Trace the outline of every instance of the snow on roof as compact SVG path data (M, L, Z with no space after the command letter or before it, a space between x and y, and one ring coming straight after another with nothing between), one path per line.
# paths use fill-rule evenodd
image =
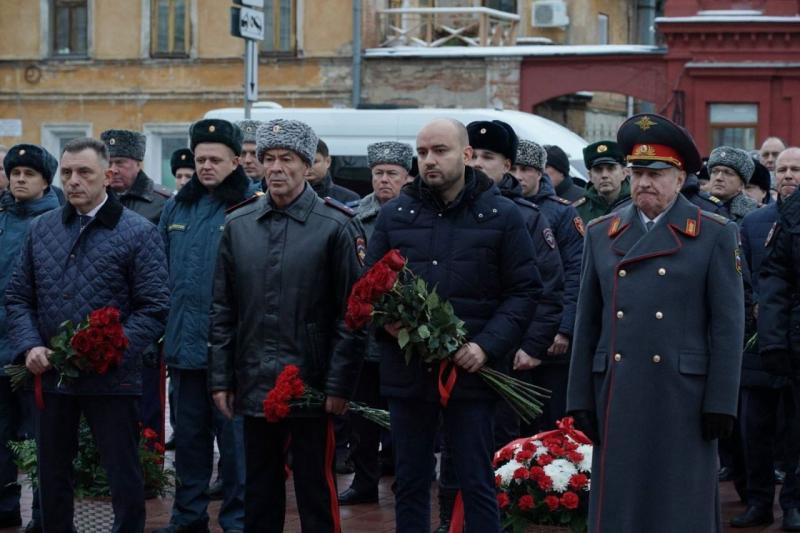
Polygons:
M800 23L800 16L767 16L755 15L750 11L733 11L735 10L725 11L721 10L719 11L713 11L701 12L694 16L672 17L657 17L655 20L656 24L665 23L706 23L711 22L734 23Z
M455 46L430 48L426 47L397 47L373 48L365 50L365 57L476 57L499 56L511 57L516 56L550 56L573 55L614 55L618 54L635 55L659 54L664 53L665 49L656 46L629 44L625 45L550 45L508 46L504 47L494 46L487 47Z

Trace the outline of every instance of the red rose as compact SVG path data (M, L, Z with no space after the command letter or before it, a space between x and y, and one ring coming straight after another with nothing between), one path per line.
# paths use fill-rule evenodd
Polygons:
M147 440L154 440L158 438L158 434L157 432L150 428L145 428L142 432L142 436Z
M523 467L519 467L514 471L513 475L513 479L528 479L530 475L530 474L527 468Z
M373 289L373 297L372 301L376 301L381 296L391 291L397 281L398 273L382 263L378 263L370 270L370 278Z
M576 490L584 489L588 483L588 477L584 474L574 474L569 481L569 485Z
M505 492L501 492L497 494L497 501L500 508L502 509L506 508L510 504L510 500L508 494Z
M159 442L157 442L154 444L154 448L157 453L161 454L165 453L165 447Z
M397 249L392 249L384 255L384 257L379 261L386 264L390 268L394 271L399 272L405 267L406 263L406 259L402 255Z
M548 465L552 463L554 459L551 455L547 454L543 454L537 458L537 463L542 466L544 466Z
M578 508L580 501L578 496L572 492L568 491L563 494L560 500L561 505L567 509L574 509Z
M79 354L84 354L88 352L91 346L88 336L84 330L76 332L73 336L70 342L73 349Z
M548 507L550 511L553 511L559 508L559 498L554 495L550 495L545 497L544 501L545 503Z
M353 331L360 329L367 325L370 321L373 308L371 304L364 301L353 299L352 296L348 303L347 311L345 317L346 326Z
M529 511L535 507L535 501L531 495L526 494L519 498L517 505L521 511Z

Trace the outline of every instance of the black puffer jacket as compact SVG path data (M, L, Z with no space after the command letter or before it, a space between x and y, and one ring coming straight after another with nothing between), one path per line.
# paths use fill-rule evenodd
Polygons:
M235 392L235 412L249 416L263 416L262 401L286 364L299 365L305 382L329 395L348 398L353 394L363 356L363 333L351 333L344 324L346 301L353 283L359 278L361 268L358 258L359 241L363 242L363 231L360 223L349 209L340 204L332 205L318 198L310 186L286 209L276 209L267 194L231 213L227 218L219 248L210 317L209 354L209 382L211 391L226 390Z
M445 206L420 177L404 188L399 197L383 205L367 253L367 266L377 262L388 250L396 248L408 259L408 267L435 289L441 297L452 304L456 315L466 323L468 339L481 347L488 357L488 365L498 370L508 370L514 351L520 346L523 335L531 321L541 286L531 237L516 204L503 197L492 181L481 172L467 167L465 188L452 203ZM438 402L437 371L416 357L407 365L395 339L379 330L381 391L384 396L424 399ZM451 400L494 397L493 393L478 375L459 371Z
M769 238L767 255L761 266L758 283L759 297L758 336L760 353L767 371L777 374L789 374L800 378L800 196L796 193L787 198L780 206L778 220Z

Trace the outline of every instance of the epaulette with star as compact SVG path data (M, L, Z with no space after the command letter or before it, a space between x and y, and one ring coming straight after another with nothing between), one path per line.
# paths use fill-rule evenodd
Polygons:
M587 200L585 196L584 196L573 202L572 203L573 206L577 208L578 207L584 204Z
M352 209L343 203L329 196L324 198L324 204L337 210L350 217L355 216L356 212Z
M512 198L512 202L513 201L519 205L520 205L531 208L537 210L539 210L539 206L533 202L522 197L516 197Z
M718 223L724 225L728 223L729 219L723 216L718 214L705 211L701 211L701 215Z
M573 203L566 199L558 196L554 194L551 198L560 203L564 205L572 205Z
M153 191L154 192L166 198L171 198L173 195L172 191L165 187L159 184L154 184Z
M256 191L253 195L241 202L230 207L226 209L225 214L228 214L246 205L248 205L254 202L264 195L264 193L260 191Z
M723 206L724 202L722 200L715 196L705 193L707 194L700 193L701 197L704 197L713 203L719 206Z

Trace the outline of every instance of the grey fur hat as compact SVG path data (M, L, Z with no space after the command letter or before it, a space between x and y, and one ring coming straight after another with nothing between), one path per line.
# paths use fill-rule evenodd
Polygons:
M367 146L367 159L368 167L371 168L379 164L391 164L400 166L404 168L408 171L412 168L413 150L411 146L405 143L393 141L386 141L371 144Z
M309 165L313 164L319 139L317 135L310 126L301 121L284 119L275 119L270 121L262 123L259 127L256 134L257 144L257 156L259 161L263 161L263 155L267 150L281 148L293 151Z
M547 163L547 152L542 146L532 141L521 139L519 141L516 160L516 164L519 165L532 167L542 171L545 167Z
M256 134L258 129L263 122L258 120L243 120L236 123L242 132L243 136L242 143L257 143Z
M710 154L707 166L710 174L714 167L720 165L729 167L736 171L745 184L749 183L755 169L753 160L748 153L744 150L727 146L721 146L714 149Z
M146 141L146 137L141 133L132 130L114 129L110 129L100 133L100 138L106 145L109 153L109 157L125 157L139 161L143 161L145 153Z

